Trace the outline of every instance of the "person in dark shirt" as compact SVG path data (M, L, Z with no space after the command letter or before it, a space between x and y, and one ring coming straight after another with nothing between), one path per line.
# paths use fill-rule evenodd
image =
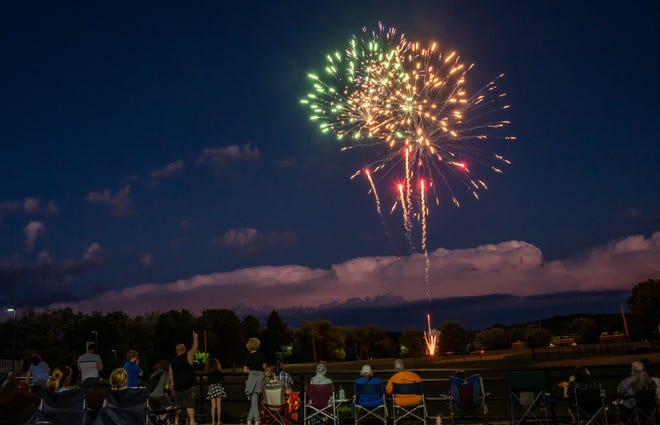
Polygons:
M224 379L220 362L217 358L208 358L205 367L205 371L207 374L208 389L206 399L211 401L211 425L221 425L221 404L222 398L226 397L226 393L222 383Z
M247 341L246 346L248 352L244 359L244 371L248 373L248 377L246 383L245 392L251 403L247 419L247 425L250 425L251 421L256 425L259 425L259 407L258 409L259 395L263 385L264 375L263 371L266 367L266 359L264 354L258 351L260 347L260 339L252 337Z
M185 408L189 419L189 425L195 425L195 403L197 399L197 390L195 369L193 365L194 356L198 349L199 345L197 332L192 331L193 342L191 348L187 350L185 344L181 343L176 346L177 357L171 363L169 369L170 384L174 390L175 402L176 406ZM178 414L175 420L175 425L178 425Z

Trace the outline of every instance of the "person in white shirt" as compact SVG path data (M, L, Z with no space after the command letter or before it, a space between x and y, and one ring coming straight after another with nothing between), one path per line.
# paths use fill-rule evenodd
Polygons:
M90 343L87 348L87 352L79 357L77 362L80 373L81 384L81 388L90 391L96 390L99 380L99 374L103 369L103 365L101 357L96 352L95 343Z

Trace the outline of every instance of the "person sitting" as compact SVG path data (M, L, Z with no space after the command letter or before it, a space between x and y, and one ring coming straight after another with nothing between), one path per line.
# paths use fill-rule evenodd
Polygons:
M10 370L7 375L5 380L3 382L1 387L0 392L8 394L13 394L18 388L18 384L17 380L16 373Z
M660 377L657 370L648 358L643 358L639 360L644 366L648 375L652 378L656 385L656 396L659 401L660 399Z
M327 367L325 363L321 362L322 363L317 364L316 369L315 368L316 373L310 380L310 384L318 385L327 384L333 383L332 379L331 379L326 376L327 371Z
M124 368L115 368L111 373L108 379L108 382L110 386L111 390L115 391L124 389L128 388L128 374Z
M168 371L169 367L169 362L166 360L160 360L154 367L153 371L145 385L149 392L149 396L148 396L150 404L155 410L164 409L168 409L173 406L173 402L168 394L168 390L170 390L170 384Z
M293 380L290 374L286 371L284 369L283 363L279 361L275 364L274 371L274 378L284 383L288 391L293 391Z
M46 388L51 391L56 392L61 392L73 389L75 389L75 386L73 386L71 381L72 377L72 369L67 366L56 367L52 372L52 376L47 380L46 384Z
M391 394L395 384L409 384L422 382L422 378L418 374L404 369L404 364L402 359L396 359L394 362L394 366L395 374L392 375L385 386L387 394ZM421 402L422 397L418 394L394 394L394 404L401 406L408 406L415 405Z
M577 408L576 392L582 391L599 390L600 388L599 384L595 382L591 374L587 368L582 366L579 366L574 368L574 373L569 377L568 382L564 382L560 385L563 387L563 398L569 400L569 407L570 405L569 413L575 423L577 420L576 412Z
M357 384L383 384L382 380L378 378L373 376L372 368L368 365L363 365L360 371L360 377L354 381L354 394L357 394ZM383 403L383 396L379 394L362 394L359 398L359 406L369 407L369 408L378 406Z
M633 362L631 365L631 371L630 375L622 380L617 387L617 394L620 398L615 402L621 412L621 424L631 423L635 421L635 412L636 404L635 397L637 393L648 390L656 391L656 385L653 379L647 373L644 366L641 362Z

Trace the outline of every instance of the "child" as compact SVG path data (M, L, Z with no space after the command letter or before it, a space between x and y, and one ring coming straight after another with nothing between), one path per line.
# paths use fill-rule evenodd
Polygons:
M205 368L209 385L206 399L211 401L211 425L221 425L221 399L227 396L225 390L221 383L224 379L220 362L217 358L209 358L206 363Z

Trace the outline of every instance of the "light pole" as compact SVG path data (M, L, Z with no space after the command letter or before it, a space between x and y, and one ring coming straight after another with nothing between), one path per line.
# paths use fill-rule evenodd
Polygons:
M12 356L12 361L16 361L17 333L17 318L16 320L17 309L15 306L11 306L6 308L6 311L9 312L13 313L13 335Z
M98 332L95 330L90 331L95 335L95 345L98 345Z

